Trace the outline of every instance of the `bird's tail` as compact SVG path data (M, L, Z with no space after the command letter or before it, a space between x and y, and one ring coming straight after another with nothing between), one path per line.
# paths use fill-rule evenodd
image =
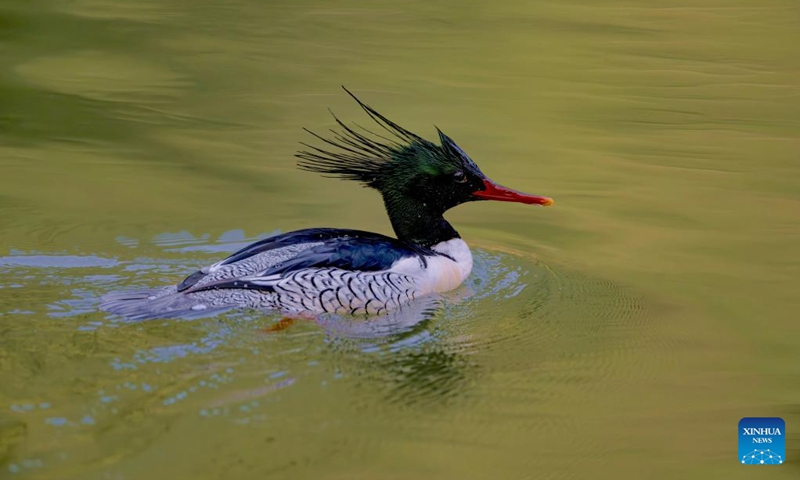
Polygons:
M226 306L221 307L199 308L197 302L185 294L177 292L176 287L164 287L155 289L143 289L108 293L101 298L100 309L110 313L122 316L129 320L141 320L175 318L196 318L216 314L231 308Z

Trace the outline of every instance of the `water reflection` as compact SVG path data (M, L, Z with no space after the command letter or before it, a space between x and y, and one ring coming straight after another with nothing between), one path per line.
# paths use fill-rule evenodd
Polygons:
M224 421L232 428L272 424L275 414L286 411L295 391L307 402L316 397L327 398L329 390L358 385L362 395L382 405L409 408L422 404L443 405L468 393L483 371L478 354L494 342L522 339L534 345L560 338L549 322L555 308L566 309L564 302L576 294L591 299L593 289L602 288L601 297L608 299L609 285L577 277L529 260L475 249L473 273L458 291L428 298L374 319L326 315L281 326L282 317L271 312L231 311L217 316L137 322L97 312L99 298L108 291L152 286L172 282L218 255L235 251L256 239L236 230L215 236L185 232L159 234L149 239L119 238L129 255L27 253L18 250L0 259L0 286L26 292L26 303L18 304L8 297L0 298L0 315L36 315L38 327L50 329L54 348L37 353L39 364L59 365L61 379L74 378L76 372L93 371L79 380L45 385L21 384L9 389L10 409L35 434L58 434L55 444L28 452L26 458L46 466L67 464L95 436L112 439L139 438L139 442L96 453L95 461L132 454L164 434L164 423L176 416L190 415L200 422ZM15 323L10 335L18 349L25 342L33 342L33 331ZM521 316L497 318L496 302L500 299ZM20 375L37 367L18 362L15 368Z

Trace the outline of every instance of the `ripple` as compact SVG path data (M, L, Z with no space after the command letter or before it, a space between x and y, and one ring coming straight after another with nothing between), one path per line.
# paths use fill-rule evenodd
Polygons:
M151 64L135 58L95 51L84 51L65 55L38 58L17 66L14 71L23 78L36 85L57 92L101 101L144 102L158 102L179 96L190 84L179 75L164 67Z
M476 249L473 272L461 289L442 296L415 322L406 319L402 330L372 337L355 335L333 336L328 347L343 364L358 363L358 375L367 378L382 391L386 404L411 406L423 403L445 405L448 401L469 394L471 388L484 374L481 356L496 357L500 351L508 369L528 367L531 359L542 364L540 372L531 371L531 385L496 393L491 398L526 401L549 399L554 393L541 391L549 384L584 384L586 389L597 388L605 378L619 371L626 357L621 355L651 329L649 320L653 313L652 303L632 290L607 280L534 259ZM554 371L553 365L559 362L580 363L580 368Z
M73 255L21 255L17 256L10 256L0 257L0 266L20 266L40 268L76 268L97 267L108 268L116 266L120 263L113 259L103 258L90 255L83 256Z
M87 439L97 437L116 447L96 452L95 461L121 461L160 441L172 416L188 413L202 423L213 422L216 429L276 428L276 418L292 412L292 402L300 401L320 412L299 422L327 422L324 405L347 397L347 408L391 418L399 412L435 411L457 403L473 402L472 414L461 419L471 425L500 414L510 415L522 405L531 416L530 405L554 400L567 401L572 393L592 394L627 359L626 352L648 328L649 304L639 295L612 282L532 258L475 249L474 271L462 288L374 319L322 316L312 322L298 321L285 330L268 334L262 331L282 316L245 310L201 319L127 322L97 312L98 298L107 291L175 282L208 259L194 257L215 250L233 251L247 236L234 231L216 238L183 232L155 236L151 241L125 238L126 251L161 249L162 254L109 260L99 255L52 256L37 252L44 260L4 263L0 275L22 279L30 296L24 306L36 314L38 326L58 348L37 349L38 340L24 324L9 324L9 344L30 353L8 357L18 377L35 379L8 384L8 397L14 406L48 404L47 411L12 409L38 435L58 431L51 450L31 451L32 458L42 458L46 465L69 464L59 456L86 448ZM558 428L572 421L567 417L550 416L536 420L542 429ZM55 382L31 374L39 365L59 365L46 377L63 379ZM75 378L74 371L95 372L78 387L64 379ZM469 429L461 440L480 444L476 431ZM505 377L521 370L526 374L509 384ZM35 257L21 251L3 259ZM497 427L487 423L483 432ZM93 355L83 354L89 345Z

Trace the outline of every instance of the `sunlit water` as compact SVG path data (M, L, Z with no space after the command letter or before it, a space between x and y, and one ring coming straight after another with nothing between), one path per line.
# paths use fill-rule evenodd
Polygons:
M0 478L83 479L323 478L328 479L797 478L800 418L800 325L797 320L800 267L800 100L799 7L792 1L572 2L211 2L77 0L6 2L0 12ZM408 129L433 138L435 124L458 142L498 183L557 199L553 209L486 203L462 205L447 215L475 253L475 269L462 288L388 321L325 317L285 324L279 316L249 311L183 320L132 322L97 311L100 296L111 291L171 284L255 239L280 231L325 225L390 233L378 195L350 184L298 172L292 157L307 127L321 131L334 125L326 107L346 121L368 121L340 89L340 83ZM743 468L736 460L736 424L744 416L782 416L788 424L788 463L774 468Z

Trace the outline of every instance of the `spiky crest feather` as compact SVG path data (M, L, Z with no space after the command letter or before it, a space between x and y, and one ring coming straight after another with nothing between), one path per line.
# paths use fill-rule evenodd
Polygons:
M331 111L332 116L343 131L330 130L332 137L326 138L308 129L304 129L319 140L335 149L329 150L301 142L307 149L297 153L299 169L323 174L324 176L358 181L375 188L379 188L380 173L384 170L388 163L408 156L418 154L420 149L440 153L445 149L407 130L390 120L362 101L346 88L341 87L353 98L372 120L389 133L390 137L378 134L359 125L354 124L362 133L344 123ZM445 135L439 131L444 144Z

